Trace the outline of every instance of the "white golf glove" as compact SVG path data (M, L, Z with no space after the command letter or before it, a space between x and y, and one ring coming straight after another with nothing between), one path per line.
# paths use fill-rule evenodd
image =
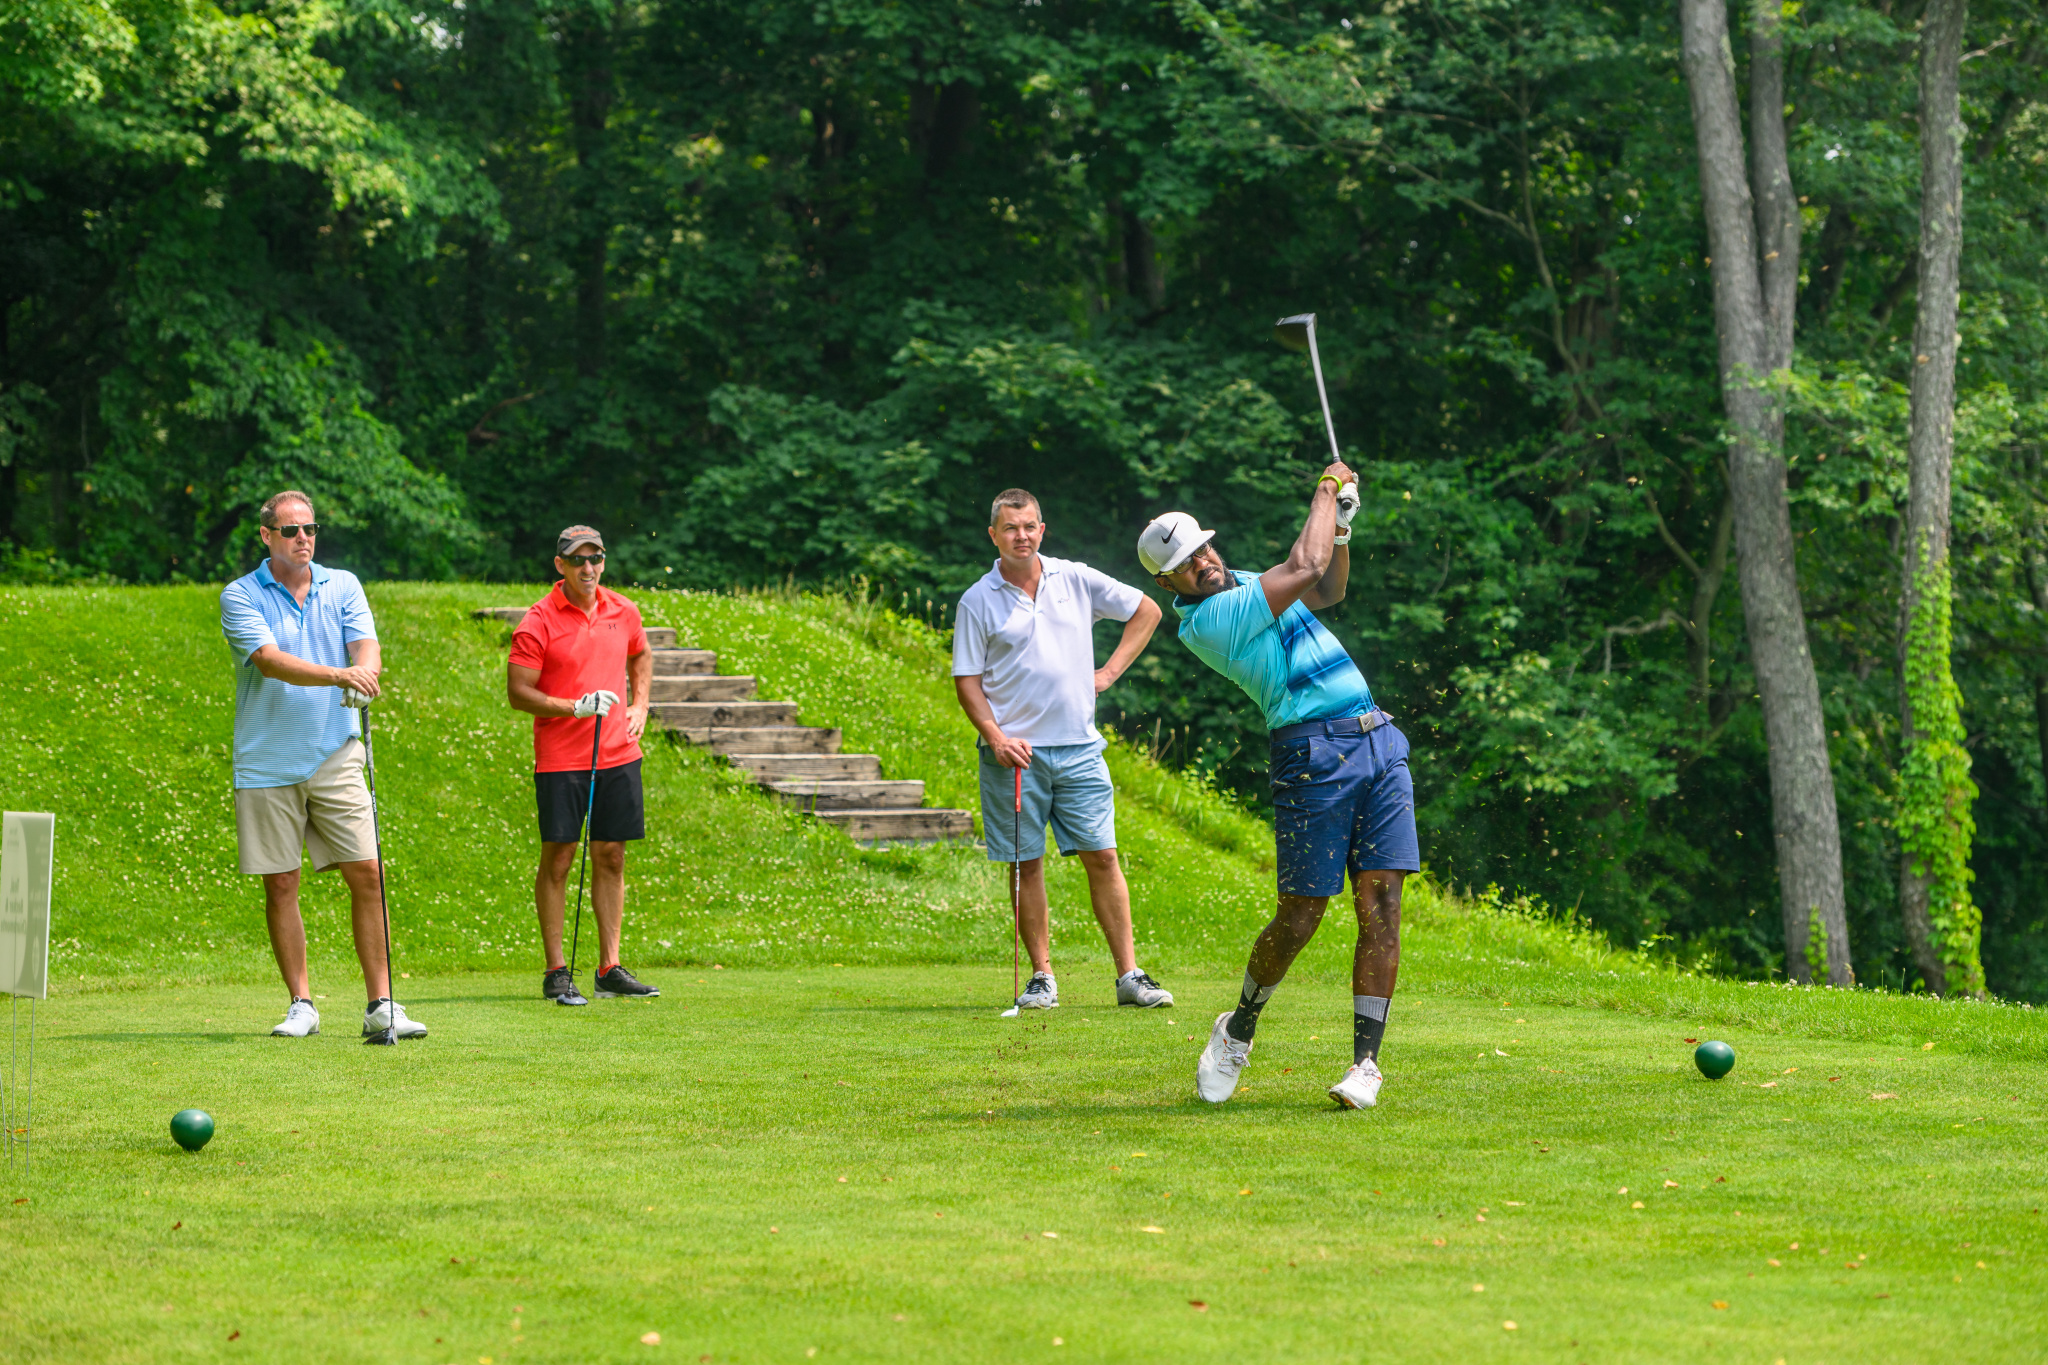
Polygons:
M356 709L366 709L372 704L372 698L366 694L352 687L343 687L343 694L342 703L345 708Z
M617 694L607 690L599 690L585 694L576 702L573 714L576 718L587 718L593 716L604 716L620 700Z
M1338 526L1348 530L1360 506L1360 495L1356 482L1347 482L1341 486L1336 496L1336 519Z

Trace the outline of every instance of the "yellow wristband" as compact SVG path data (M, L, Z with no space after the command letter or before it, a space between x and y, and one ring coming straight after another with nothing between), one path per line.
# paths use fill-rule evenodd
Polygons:
M1319 492L1321 483L1327 481L1337 486L1341 492L1342 483L1336 476L1325 474L1319 478L1315 491Z

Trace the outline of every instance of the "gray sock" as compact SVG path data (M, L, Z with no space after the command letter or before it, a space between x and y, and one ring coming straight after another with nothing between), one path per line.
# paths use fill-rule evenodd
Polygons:
M1354 1065L1369 1059L1376 1060L1384 1034L1390 1002L1389 998L1354 994Z

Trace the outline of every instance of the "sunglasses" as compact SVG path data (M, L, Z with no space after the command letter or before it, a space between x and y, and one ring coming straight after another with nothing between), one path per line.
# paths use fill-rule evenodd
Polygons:
M309 538L317 537L320 526L316 523L305 523L301 524L282 525L272 528L287 539L297 539L302 532Z
M602 552L594 554L572 555L561 556L564 562L573 566L602 565L606 557Z

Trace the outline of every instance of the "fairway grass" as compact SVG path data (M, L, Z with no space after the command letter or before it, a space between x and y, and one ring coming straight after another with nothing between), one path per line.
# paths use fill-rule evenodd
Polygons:
M2004 1044L1949 1047L1818 1036L1797 1027L1715 1029L1739 1054L1734 1075L1710 1084L1690 1067L1692 1024L1646 1012L1486 997L1423 964L1393 1008L1381 1107L1342 1113L1322 1093L1350 1058L1339 932L1269 1006L1240 1097L1217 1109L1191 1099L1193 1058L1235 978L1182 974L1174 1010L1117 1011L1104 971L1066 973L1065 1007L1044 1018L997 1020L1009 973L981 968L665 969L663 999L562 1010L539 1001L537 972L455 974L400 983L432 1037L392 1049L360 1046L354 984L329 973L322 1036L301 1043L264 1036L280 1006L274 986L75 993L40 1007L34 1175L11 1172L0 1224L0 1355L10 1361L516 1362L901 1360L1306 1361L1992 1361L2041 1359L2048 1334L2048 1091L2032 1014L1993 1010ZM212 1112L220 1134L195 1156L170 1143L168 1118L189 1104ZM1706 981L1740 1013L1746 988ZM1816 1013L1845 995L1799 992Z

